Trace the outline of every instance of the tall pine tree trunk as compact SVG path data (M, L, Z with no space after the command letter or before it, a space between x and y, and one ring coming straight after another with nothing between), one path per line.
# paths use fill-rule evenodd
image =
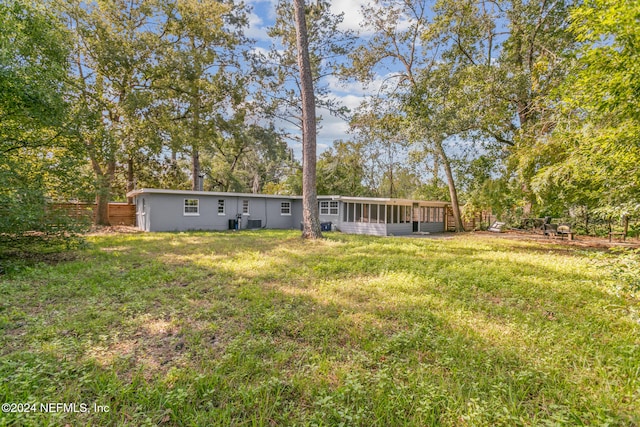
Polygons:
M308 48L308 42L304 0L294 0L294 4L296 31L297 53L301 84L302 112L303 162L303 230L302 237L308 239L316 239L322 237L320 229L316 182L316 130L315 99Z
M191 130L192 146L192 191L199 191L203 189L203 183L200 174L201 174L199 149L200 145L200 114L201 110L200 105L200 93L197 81L193 81L191 85L191 91L193 114L193 125Z
M194 146L192 150L192 191L200 191L201 189L200 180L201 182L200 173L200 164L199 153L198 148Z

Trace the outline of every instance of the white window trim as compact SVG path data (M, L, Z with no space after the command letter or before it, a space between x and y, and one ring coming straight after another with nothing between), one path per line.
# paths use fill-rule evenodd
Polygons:
M200 215L199 208L199 199L186 199L186 197L183 201L183 216L198 216ZM186 212L187 204L186 206L186 202L189 200L193 200L197 201L197 204L195 206L197 208L197 212ZM189 206L192 207L194 207L193 206Z
M329 215L334 216L338 216L339 214L339 202L335 201L330 201L329 204ZM335 210L335 213L332 213L332 210ZM334 205L333 207L331 206Z
M320 201L319 204L319 211L320 215L331 216L338 216L339 214L339 207L338 202L332 201ZM331 212L334 211L334 213Z
M250 201L248 200L242 200L242 215L246 216L250 216ZM247 212L244 212L244 205L245 201L247 205Z
M217 203L216 207L218 216L226 216L226 200L224 199L217 199ZM219 204L221 200L223 202L222 209L223 207L223 212L220 212L219 209L220 205Z
M292 205L291 202L281 202L281 216L291 216ZM283 210L283 204L286 203L288 204L288 213L284 213Z

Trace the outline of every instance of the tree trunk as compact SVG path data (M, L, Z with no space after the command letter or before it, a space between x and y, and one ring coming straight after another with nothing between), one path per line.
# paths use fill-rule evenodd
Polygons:
M134 182L134 163L133 156L129 155L127 163L127 182L126 189L127 193L134 190L135 187ZM128 203L131 204L133 203L133 199L134 198L130 197L126 199Z
M447 181L450 194L452 209L454 217L456 232L464 231L457 193L454 179L450 163L442 145L442 141L436 141L435 146L444 167L447 178Z
M258 173L255 173L253 178L252 185L252 192L253 194L257 194L259 192L260 188L260 178Z
M440 167L439 161L440 157L441 156L437 155L435 157L434 155L433 170L433 177L432 181L434 188L438 188L439 180L438 175Z
M193 126L191 130L192 144L192 190L197 191L203 190L203 181L200 176L201 171L200 166L199 150L200 136L200 92L196 81L191 81L191 91L193 114Z
M306 239L316 239L322 237L320 229L316 182L316 129L315 100L308 48L308 42L304 0L294 0L294 4L296 31L297 51L301 85L302 111L303 165L303 230L302 237Z
M393 175L394 160L393 151L391 146L389 143L388 147L389 169L389 193L388 197L390 198L394 198L395 191L394 182L394 173Z
M96 225L110 226L108 211L109 195L110 191L109 186L106 182L106 177L103 176L98 178L98 190L96 194L96 216L95 221Z
M109 221L108 208L110 199L111 187L115 173L115 161L113 160L108 162L106 174L95 159L91 159L94 172L96 176L97 191L96 192L96 216L95 221L96 225L100 225L107 226L111 225Z
M588 235L589 235L589 212L587 207L585 205L584 213L585 211L585 234Z
M200 191L201 189L200 169L199 152L196 147L193 147L192 156L192 176L193 174L192 183L192 190L196 191Z

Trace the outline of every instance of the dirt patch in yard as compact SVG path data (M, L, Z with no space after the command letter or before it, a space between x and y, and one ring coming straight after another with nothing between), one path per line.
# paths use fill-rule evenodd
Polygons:
M144 375L147 379L159 372L166 372L170 367L181 366L184 362L186 347L184 338L177 327L166 321L155 319L141 325L130 335L112 337L109 342L96 345L89 349L87 355L105 368L121 363L126 359L126 365L131 369L126 369L124 373L125 377L132 375L134 371L138 371L142 368Z
M87 234L88 235L98 236L105 235L109 235L121 233L128 234L138 233L142 233L143 231L135 227L131 226L125 226L121 225L113 226L100 226L94 225Z
M471 232L466 234L524 241L530 241L545 244L562 245L592 249L606 250L615 247L640 248L640 240L635 238L622 241L618 239L613 239L610 243L608 238L578 235L574 236L574 241L567 238L556 238L545 236L541 234L531 233L511 230L503 233L495 233L484 231Z

